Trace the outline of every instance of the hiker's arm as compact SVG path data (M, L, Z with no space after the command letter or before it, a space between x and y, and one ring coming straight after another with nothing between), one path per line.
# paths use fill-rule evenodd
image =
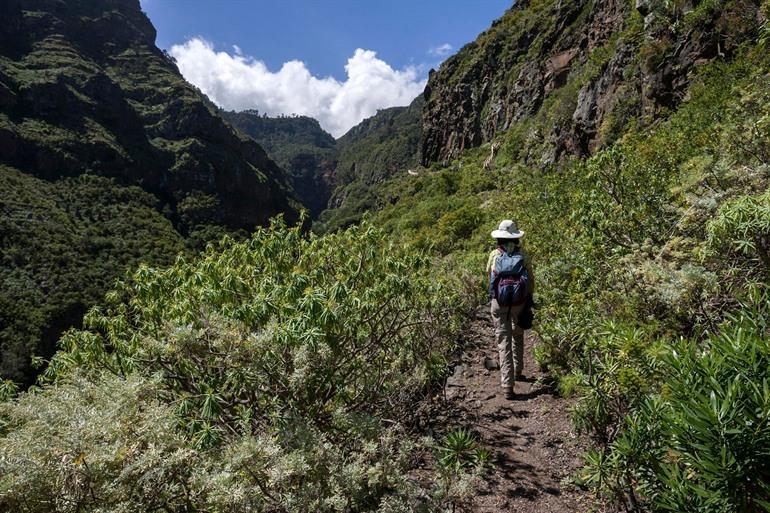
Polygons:
M483 283L487 285L488 287L491 271L491 254L487 259L484 269Z

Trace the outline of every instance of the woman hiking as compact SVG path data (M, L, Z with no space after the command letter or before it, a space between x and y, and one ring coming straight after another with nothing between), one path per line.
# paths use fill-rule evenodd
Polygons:
M499 225L498 229L491 232L492 238L496 240L497 248L491 252L487 261L486 272L489 279L489 291L491 302L491 311L498 348L501 383L507 399L515 399L514 387L515 381L523 379L523 356L524 328L530 328L531 318L532 295L534 291L534 278L529 257L520 245L525 232L519 229L513 220L503 220Z

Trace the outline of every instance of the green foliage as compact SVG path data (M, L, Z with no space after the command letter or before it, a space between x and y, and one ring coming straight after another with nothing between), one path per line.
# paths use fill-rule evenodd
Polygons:
M438 225L436 244L437 249L446 251L450 249L473 234L483 216L482 212L478 207L471 205L463 205L462 207L447 213L439 218Z
M434 354L445 354L450 334L459 326L452 309L458 294L429 277L430 260L398 246L381 243L381 235L368 226L322 238L303 239L298 228L288 230L279 224L268 230L260 230L246 243L225 242L222 247L191 263L181 258L173 268L162 270L141 266L130 281L108 295L106 305L87 314L84 325L92 331L70 332L61 341L62 352L53 359L46 374L53 380L77 366L99 368L121 375L137 371L166 373L170 395L184 413L186 428L203 447L215 444L230 431L247 432L286 413L286 408L320 425L335 421L332 417L365 408L374 413L410 390L418 391L429 375L427 365Z
M484 473L491 462L491 453L488 449L481 447L475 436L468 429L458 428L447 432L434 448L438 466L439 478L438 486L433 493L434 500L441 506L443 511L456 511L458 507L464 510L471 507L470 497L475 481L482 478Z
M765 272L770 272L770 193L766 192L759 195L744 196L731 201L721 206L715 219L709 222L708 229L709 244L715 252L733 251L740 254L757 257L764 268Z
M464 469L468 469L482 467L488 463L491 456L489 450L480 447L472 433L466 429L462 428L458 428L447 433L440 442L437 447L438 461L441 467L446 471L457 473Z
M52 357L59 334L70 326L79 325L88 306L98 302L116 279L143 262L166 266L185 250L183 240L165 217L158 212L158 199L136 187L121 186L114 180L88 175L51 182L40 180L11 168L0 167L0 201L4 214L0 219L1 244L0 257L0 338L3 347L0 374L27 386L33 383L37 372L31 365L33 356Z
M503 218L514 218L527 233L525 243L535 265L537 288L537 361L561 380L560 390L576 397L575 426L591 434L599 445L584 480L602 496L639 511L665 507L656 501L663 481L651 477L660 467L657 453L640 440L662 441L660 411L669 408L665 382L675 373L662 348L681 338L700 348L719 333L730 333L721 320L741 308L739 301L767 278L757 270L763 256L754 248L766 248L767 158L767 55L748 47L734 63L715 62L699 69L688 92L687 100L666 118L647 125L635 120L612 127L611 144L590 157L533 169L525 164L544 151L542 120L553 119L570 99L569 93L544 103L540 113L512 127L505 135L495 171L483 171L481 163L488 153L480 149L468 150L447 168L433 168L417 177L389 181L381 194L393 200L373 218L390 232L440 252L452 272L479 276L492 243L488 232ZM667 497L668 509L693 511L708 507L698 498L723 486L709 477L689 488L690 469L669 467L683 479L666 481L680 491ZM743 408L743 403L725 390L723 399L736 408ZM684 398L675 398L671 405L684 411ZM751 375L748 382L762 389L762 379ZM692 382L689 390L707 390L706 384ZM454 229L467 235L452 245ZM482 279L471 281L482 296ZM738 504L720 495L723 504Z
M134 502L139 509L273 511L374 511L385 497L411 501L414 493L403 475L415 446L402 427L410 421L413 406L439 377L461 319L462 285L431 275L432 259L404 245L383 242L383 234L367 225L323 237L303 237L299 228L287 228L278 220L271 228L258 230L247 242L226 241L195 259L180 257L172 268L160 269L144 265L107 295L105 304L90 311L84 321L85 329L68 331L44 375L56 385L46 385L3 406L0 439L0 509L41 512L56 499L84 512ZM443 501L447 490L436 492ZM36 448L45 439L45 451Z
M567 77L499 138L503 143L493 171L483 169L489 147L469 149L447 167L419 168L418 176L399 174L416 159L418 116L411 108L383 112L346 137L333 204L340 208L321 217L315 227L332 232L359 219L363 210L377 210L362 226L318 238L278 224L240 242L229 239L194 260L185 254L167 269L155 262L142 265L85 318L84 329L69 331L45 375L53 382L15 398L13 386L3 387L0 427L0 507L42 512L52 504L83 511L164 509L170 511L407 511L417 509L416 492L405 476L417 448L405 431L416 401L446 372L446 359L465 307L484 297L482 269L493 243L488 234L501 218L515 218L527 233L525 245L536 267L538 359L560 382L560 390L575 397L574 422L598 442L580 479L601 497L632 511L768 511L770 424L767 298L758 265L768 254L768 56L751 38L765 35L743 0L724 2L677 2L657 2L649 26L633 13L622 31L575 64ZM558 31L577 36L593 5L533 0L526 9L516 9L442 66L443 82L452 88L491 63L511 80L492 80L483 98L506 97L527 61L541 61L545 43ZM623 72L624 81L590 158L558 160L551 128L572 129L579 91L605 69L620 50L639 53ZM720 59L697 68L682 103L659 119L641 118L641 75L657 69L688 35L718 37L732 61ZM463 506L489 455L468 431L456 430L435 445L439 473L423 509ZM176 194L166 213L189 233L188 245L201 244L222 232L202 222L223 203L210 191L189 188ZM49 141L66 154L79 134L41 121L0 119L12 132L22 127L28 141ZM24 299L6 307L25 324L40 327L33 305L44 302L48 283L30 287L21 273L4 281ZM202 173L199 140L169 141L157 136L151 145L174 154L174 173ZM101 186L138 211L158 209L152 196L111 183ZM71 244L79 217L55 214L40 230L69 230L56 250ZM89 237L88 252L110 251L115 237ZM105 150L121 153L108 132L90 124ZM20 270L28 257L16 242L6 259ZM183 93L176 108L190 115L195 95ZM134 95L141 95L133 80L131 72L120 76ZM552 23L557 9L573 22L563 26ZM141 116L164 118L151 107L139 106ZM29 234L12 225L14 241ZM121 58L134 62L131 48Z
M219 200L214 196L198 191L193 191L177 203L177 209L182 225L190 228L204 224L208 222L216 216L216 211L219 205Z
M154 400L156 382L136 377L126 380L110 376L95 383L78 376L73 376L59 387L25 395L17 402L0 404L0 452L0 509L19 512L74 511L92 511L104 506L109 511L147 511L155 509L180 510L196 499L190 487L196 479L208 471L201 458L185 446L184 440L176 428L171 408Z
M652 510L659 511L749 512L770 510L770 393L770 346L768 340L767 292L755 296L756 305L745 309L703 343L686 340L669 347L661 358L666 370L660 393L651 395L628 417L622 435L611 444L608 451L590 454L584 480L601 492L621 502L634 495L632 485Z
M317 216L327 205L331 192L332 185L331 180L336 165L338 150L336 141L330 134L323 130L317 120L304 116L281 116L272 118L253 110L240 111L220 111L221 115L235 127L258 142L288 175L294 191L304 207L308 209L312 217Z
M408 168L414 168L418 164L423 98L418 96L408 107L396 107L380 110L373 116L364 120L336 141L322 129L316 120L302 116L270 118L253 111L221 112L232 124L264 146L270 155L288 172L295 192L314 219L313 229L317 233L331 232L361 221L365 212L382 208L383 199L378 197L377 185L398 173L405 174Z
M584 360L575 368L580 398L573 410L573 422L577 429L591 433L605 443L614 439L621 421L651 390L658 377L659 367L653 357L655 346L650 344L649 338L640 329L618 326L609 322L598 331L587 336L587 340L584 346Z
M289 170L292 159L297 155L309 151L318 151L334 149L336 142L330 134L323 130L317 120L306 116L281 116L273 118L254 110L239 111L222 111L222 116L239 129L260 143L282 168Z
M763 11L765 18L765 20L760 27L758 40L758 44L759 48L766 49L770 41L770 21L767 19L770 18L770 8L768 8L768 4L765 2L763 5Z
M323 212L313 226L314 231L321 233L334 231L360 221L365 212L381 208L388 199L379 197L378 188L382 182L398 174L405 174L408 169L418 166L423 102L419 95L409 106L384 109L354 127L337 141L338 157L335 173L335 189L330 200L329 209Z
M18 391L17 385L13 381L9 380L3 380L0 384L0 402L4 402L14 398Z

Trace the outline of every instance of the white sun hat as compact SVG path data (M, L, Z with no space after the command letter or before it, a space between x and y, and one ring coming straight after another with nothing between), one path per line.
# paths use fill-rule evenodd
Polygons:
M498 229L491 232L492 238L497 239L516 239L520 238L524 236L524 231L518 229L516 223L511 220L503 220L499 225Z

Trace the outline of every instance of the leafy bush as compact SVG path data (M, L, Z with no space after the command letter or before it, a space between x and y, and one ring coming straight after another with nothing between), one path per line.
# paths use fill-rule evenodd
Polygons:
M442 468L449 471L458 472L461 470L476 467L482 467L489 461L490 453L488 450L481 447L473 435L467 429L459 428L448 432L443 438L437 448L439 462Z
M244 242L227 240L192 262L182 257L165 271L143 266L107 296L106 304L86 315L84 330L68 332L44 375L58 386L44 386L41 392L28 394L4 408L0 458L7 465L0 500L23 511L40 511L56 500L90 512L122 500L173 511L192 509L240 511L354 511L377 509L382 497L396 495L408 502L411 488L404 475L414 444L402 429L411 419L414 403L446 369L445 358L459 323L460 288L430 274L431 259L403 245L383 243L383 234L367 225L323 237L303 237L299 228L289 229L278 222ZM40 451L35 440L52 437L62 432L61 440ZM121 457L123 444L131 447L132 459ZM55 476L71 476L78 482L70 485ZM148 427L139 438L131 434L146 423ZM172 465L182 460L188 462L182 470ZM118 404L110 404L111 396L121 396Z
M462 512L472 507L472 494L476 480L481 479L490 462L491 452L480 445L475 436L467 428L458 428L450 431L436 444L435 450L438 467L438 482L433 494L434 499L443 511L457 511L458 506Z
M721 206L716 218L709 223L708 228L709 245L716 252L731 251L742 255L756 257L761 263L765 272L770 272L770 191L762 194L745 196L733 200Z
M614 440L624 417L650 392L657 377L658 367L653 357L655 345L650 343L649 337L641 329L615 325L608 321L599 331L591 334L584 345L586 360L574 368L580 397L573 410L573 421L577 429L591 433L605 443Z
M157 382L136 376L126 380L111 375L96 383L74 374L58 387L24 395L17 402L0 404L0 510L17 512L90 511L106 506L109 511L148 511L163 508L181 510L196 499L191 487L196 475L205 474L207 469L197 454L186 446L170 407L155 400Z
M583 478L601 492L621 501L637 502L643 500L654 511L743 512L770 511L770 358L768 297L766 293L755 296L756 305L743 310L703 344L685 340L670 346L662 359L661 376L665 378L660 393L649 396L627 419L624 431L607 451L590 454Z

